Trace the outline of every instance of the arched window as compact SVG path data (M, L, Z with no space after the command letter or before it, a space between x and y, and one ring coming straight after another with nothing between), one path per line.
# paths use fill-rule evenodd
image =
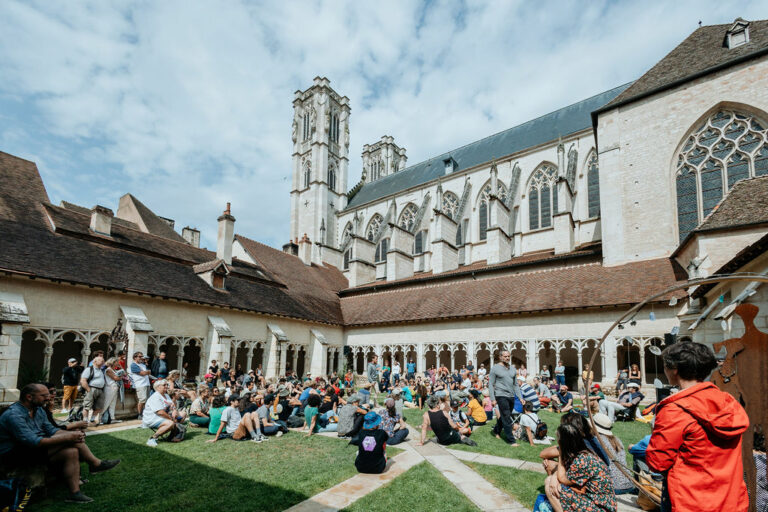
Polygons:
M305 164L304 169L304 188L309 188L311 181L311 165L309 161L308 160Z
M309 139L311 131L310 120L310 116L309 112L306 112L303 117L303 139L301 140L305 140Z
M444 214L448 215L450 218L455 220L455 218L458 212L459 203L459 199L454 193L450 192L445 192L443 195L441 210Z
M403 229L409 232L413 232L415 222L418 209L415 204L410 203L405 206L399 218L398 225Z
M600 216L599 171L597 154L593 151L587 163L587 176L588 198L588 215L590 218Z
M389 246L389 238L383 238L379 243L376 248L375 255L375 263L387 262L387 254Z
M479 240L486 240L487 236L487 230L489 226L488 210L491 191L491 186L489 181L481 192L479 199L478 211L479 217ZM501 181L498 181L497 190L497 195L502 201L506 201L507 197L507 190Z
M557 212L557 196L555 184L557 179L557 170L552 164L542 164L533 174L530 182L529 193L529 228L533 230L552 226L552 215Z
M336 171L335 167L332 163L328 169L327 176L327 180L328 186L331 190L335 191L336 187Z
M338 113L332 113L330 121L330 130L329 137L332 142L338 143L339 139L339 117Z
M343 261L343 270L347 270L349 269L350 261L352 258L352 250L351 248L344 252Z
M425 250L425 246L427 241L428 234L428 230L421 230L415 234L414 239L414 245L413 254L416 255L422 254Z
M378 214L374 214L374 215L369 222L366 231L366 238L370 241L374 241L375 237L379 230L383 221L382 215Z
M353 227L351 222L348 222L345 227L342 233L341 243L340 245L341 247L345 246L351 236L352 236L353 232Z
M746 178L768 174L768 124L742 112L722 109L712 114L688 137L677 158L676 177L677 209L679 237L680 242L710 213L735 182Z

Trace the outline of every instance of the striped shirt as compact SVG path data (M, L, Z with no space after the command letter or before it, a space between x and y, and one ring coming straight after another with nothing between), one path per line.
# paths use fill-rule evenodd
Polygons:
M526 402L531 402L533 406L533 411L537 411L541 408L540 402L538 396L533 388L527 383L523 382L520 386L523 397Z

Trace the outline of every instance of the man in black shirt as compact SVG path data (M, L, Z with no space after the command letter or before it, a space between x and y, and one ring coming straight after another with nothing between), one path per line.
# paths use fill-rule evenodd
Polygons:
M230 371L229 364L228 362L224 362L220 372L221 381L225 386L229 384L230 380Z
M80 373L82 372L83 368L79 366L77 360L73 358L68 359L68 366L62 370L62 377L61 381L63 386L62 413L67 413L74 405L78 392L78 386L80 378Z
M216 387L218 382L219 376L219 368L216 360L212 360L210 365L209 368L209 373L213 375L213 387Z

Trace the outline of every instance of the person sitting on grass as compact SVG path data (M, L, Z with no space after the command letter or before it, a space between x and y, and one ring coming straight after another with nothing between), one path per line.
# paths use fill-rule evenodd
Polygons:
M227 402L223 395L212 396L211 406L208 413L210 420L208 426L208 434L215 435L219 431L219 427L221 423L221 417L226 407Z
M329 432L336 432L338 427L338 423L331 423L324 417L319 414L319 407L322 401L322 397L318 394L310 394L307 400L307 404L304 409L305 427L308 431L307 436L310 436L314 433Z
M529 385L522 376L518 376L517 378L520 389L523 396L523 403L531 402L533 407L533 412L537 412L541 409L541 404L537 394L534 388Z
M421 437L419 445L422 446L426 441L427 430L431 428L435 435L439 444L444 445L448 445L462 443L472 446L478 445L472 440L459 434L459 427L450 417L447 411L443 409L440 397L432 394L427 401L427 407L430 409L424 413L423 417Z
M458 429L459 433L467 437L471 435L472 431L469 419L465 412L460 409L461 403L457 400L451 400L450 405L450 411L449 413L450 417L459 428Z
M369 411L361 407L361 398L359 394L353 394L348 397L346 405L342 406L339 412L339 419L337 429L338 436L344 438L349 437L353 438L359 433L362 428L365 414Z
M158 438L168 432L170 432L175 429L175 411L172 398L167 394L168 384L165 379L159 379L154 382L153 386L155 393L152 394L147 401L142 416L142 427L149 428L155 431L153 435L147 442L147 446L156 447Z
M275 398L273 395L269 395L265 398L258 394L252 398L252 402L256 407L255 411L261 423L261 429L263 434L267 436L275 435L277 437L281 437L283 434L288 432L287 426L278 423L277 420L272 418L270 405L274 402Z
M363 428L360 432L359 436L349 443L358 445L358 453L355 460L355 466L358 472L368 474L382 474L386 468L387 461L386 452L386 445L389 440L387 433L379 428L382 420L380 416L375 412L371 411L366 414L364 418Z
M227 400L228 407L221 413L220 423L214 439L208 440L207 443L213 443L220 439L227 438L237 441L243 441L249 438L252 442L259 443L266 439L261 433L259 420L257 413L249 413L241 414L239 407L241 398L237 395L231 395ZM222 437L222 431L226 428L226 435Z
M94 501L80 491L80 465L82 461L88 464L91 473L103 472L115 467L121 460L101 460L94 455L85 443L85 433L81 430L64 430L57 428L48 421L43 406L50 400L48 388L42 384L28 384L21 389L19 401L12 404L0 417L0 460L18 466L52 466L59 469L69 490L66 502L85 503Z
M523 414L521 414L519 423L515 423L514 427L516 438L528 442L530 446L534 446L536 440L535 437L537 426L540 420L537 414L534 410L532 402L526 402L523 406Z
M391 445L396 445L406 440L409 433L407 426L401 415L397 413L394 399L390 397L385 402L385 409L381 416L382 420L382 429L389 435L388 443Z
M591 451L608 467L610 468L611 462L598 440L589 420L581 414L575 412L571 412L561 416L560 421L561 425L570 425L577 429L584 439L585 446ZM539 456L542 460L543 465L548 474L554 473L556 469L557 460L560 456L559 449L556 445L542 450Z
M210 422L209 410L210 406L209 402L210 392L209 388L203 384L198 389L198 395L192 403L189 412L189 419L192 424L202 427L207 427Z
M470 391L471 398L468 404L469 420L471 428L484 425L487 423L487 416L485 411L480 402L481 396L480 392L474 389Z
M540 403L542 407L549 407L552 399L552 394L548 387L543 383L539 377L534 377L533 382L533 388L537 395Z
M624 411L634 406L636 406L644 399L644 395L640 391L640 386L635 382L631 382L627 384L627 390L620 395L617 402L615 402L605 399L599 401L599 409L601 413L606 414L614 422L616 412Z
M557 431L558 445L560 460L554 473L549 475L545 481L545 492L550 505L555 512L574 512L593 511L616 512L617 504L611 480L606 468L586 446L581 432L573 425L561 424Z
M621 494L636 493L635 487L619 468L615 460L623 467L627 467L626 454L622 441L617 436L613 435L612 429L613 423L607 415L600 413L596 413L593 418L598 437L605 449L610 460L609 472L613 485L614 491L617 495Z
M556 410L562 413L567 413L573 409L573 395L569 391L568 385L561 384L558 392L553 396L553 400L557 403Z

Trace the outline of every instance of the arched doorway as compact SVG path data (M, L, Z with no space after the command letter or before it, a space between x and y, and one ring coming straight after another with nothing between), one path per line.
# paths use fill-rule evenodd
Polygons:
M512 363L519 369L525 366L528 371L529 375L533 373L531 369L527 369L527 353L525 343L521 341L517 341L512 344L512 349L510 353Z
M639 348L634 339L628 338L624 338L618 343L616 351L617 353L617 367L620 372L623 368L629 370L630 366L633 364L640 366L640 355Z
M53 353L51 359L51 369L49 377L49 381L59 385L61 378L63 368L67 366L67 362L70 358L74 358L79 362L81 366L86 367L88 362L83 360L83 350L85 343L83 338L75 332L67 332L58 336L53 345Z
M237 365L240 365L241 370L244 374L247 368L248 360L248 353L249 349L248 342L244 341L238 343L235 350L235 354L234 361L231 368L237 369Z
M297 365L297 372L299 376L303 377L306 373L306 350L304 346L300 346L297 353L298 354ZM311 376L314 378L315 376Z
M166 352L166 359L165 359L168 371L174 370L178 369L179 340L174 337L169 337L162 340L157 356L162 352Z
M482 366L488 370L490 369L491 365L491 351L486 343L479 343L477 351L475 365L476 369L478 369Z
M560 360L562 360L565 367L565 373L566 383L570 389L578 389L578 380L581 374L581 369L578 364L578 350L574 341L570 340L565 340L562 344L559 356Z
M251 361L251 368L255 371L261 366L263 366L264 362L264 347L262 343L257 343L254 349L253 354Z
M554 343L548 340L539 343L539 353L538 351L539 367L536 373L541 373L542 368L546 367L550 373L550 378L554 380L554 369L557 362L557 354Z
M432 369L437 369L437 353L435 347L432 345L428 345L425 349L425 363L426 367L425 370Z
M19 369L17 377L17 387L20 389L27 384L35 382L45 382L47 379L44 366L46 342L43 336L35 330L25 330L22 335L19 362ZM59 379L61 374L61 369L59 369Z
M101 351L105 360L109 358L109 334L103 333L96 338L91 343L89 347L90 351L90 360L92 360L95 356L98 351Z
M591 368L593 372L593 382L603 382L603 372L602 355L601 350L595 348L599 342L591 339L587 341L582 352L582 358L583 364L588 364L590 361L594 353L597 352L597 356L595 358L594 366Z
M200 374L200 363L201 345L198 339L191 339L186 344L184 348L183 363L187 365L187 374L186 376L187 380L195 380Z

